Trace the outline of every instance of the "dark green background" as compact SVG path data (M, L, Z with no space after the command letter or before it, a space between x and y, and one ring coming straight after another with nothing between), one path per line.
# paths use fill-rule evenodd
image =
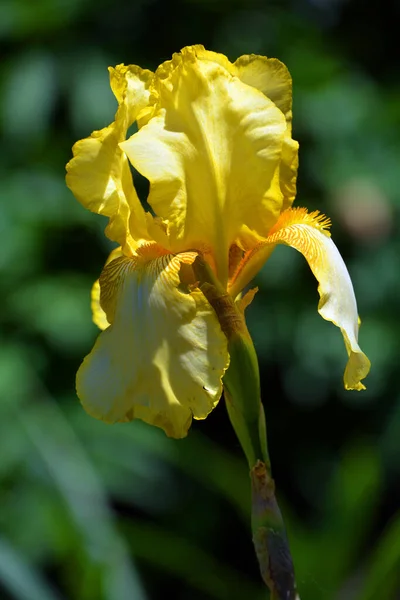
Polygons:
M256 280L260 290L247 314L259 356L271 456L281 504L288 528L302 600L395 600L400 598L400 399L397 379L399 348L399 223L400 93L396 27L400 13L391 2L330 0L255 1L159 0L0 0L0 113L2 136L0 227L0 597L21 600L152 600L161 598L230 600L267 598L253 553L249 522L249 482L244 458L230 426L222 401L205 422L195 422L187 439L177 442L141 422L109 427L86 416L74 393L74 374L98 334L90 316L89 292L111 246L103 235L105 220L82 209L64 185L64 169L74 142L111 122L116 106L108 84L107 66L123 62L154 68L186 44L201 43L233 59L250 52L279 57L288 65L294 79L294 137L301 142L297 205L321 210L333 218L332 232L351 273L363 322L359 341L373 363L366 393L346 392L341 387L346 357L340 332L317 315L317 285L302 256L289 248L279 247Z

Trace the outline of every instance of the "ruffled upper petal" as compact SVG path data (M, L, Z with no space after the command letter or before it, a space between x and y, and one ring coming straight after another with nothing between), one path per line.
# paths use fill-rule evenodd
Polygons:
M276 105L283 113L291 131L292 111L292 80L289 72L287 68L282 62L275 58L268 58L261 56L252 54L240 56L234 63L238 76L243 82L259 90L273 101Z
M222 378L229 362L226 339L213 310L199 290L190 291L180 278L181 265L191 265L196 253L187 253L176 256L164 254L158 246L153 244L138 249L138 256L131 258L122 257L114 260L105 267L100 279L102 307L111 325L100 334L91 353L86 357L77 374L77 391L83 405L89 414L110 423L138 418L162 428L170 437L184 437L193 418L204 419L219 400L222 390Z
M284 210L292 205L296 195L296 189L298 166L298 155L299 143L291 138L292 128L292 79L288 68L278 59L253 54L240 56L235 62L231 63L225 55L207 50L202 45L194 46L198 58L217 63L233 75L237 77L244 83L258 90L274 102L284 115L286 120L286 129L283 143L280 170L280 184L284 199L282 209Z
M119 104L126 104L128 111L127 118L129 123L128 127L135 122L139 114L149 103L149 87L155 74L149 70L141 68L135 65L127 65L121 64L114 67L109 67L110 79L110 86Z
M171 250L176 253L189 248L213 252L219 278L225 284L228 277L228 252L243 224L257 232L265 234L276 221L282 208L283 196L279 181L279 167L286 128L284 114L261 92L243 83L217 61L198 59L196 47L187 47L170 61L160 66L155 75L151 96L154 107L153 117L143 127L121 146L137 170L150 180L151 186L148 200L154 210L167 224Z
M111 218L105 232L110 239L119 243L128 253L134 250L141 241L150 239L147 224L152 215L146 215L141 205L133 185L129 163L125 154L119 147L119 143L126 139L127 130L134 121L139 113L148 103L149 93L148 89L152 74L137 67L120 65L110 71L111 86L119 103L119 107L114 122L109 126L76 143L73 148L74 157L67 165L66 183L76 197L87 209Z
M280 171L280 184L284 199L282 209L284 210L292 205L296 195L296 188L298 165L298 142L292 139L292 79L288 69L282 62L277 59L252 54L242 56L235 61L234 66L240 79L245 83L259 90L274 102L285 116L287 126L284 138Z
M318 306L318 310L322 317L338 326L342 333L349 358L344 375L344 382L345 388L358 390L365 389L361 382L368 374L370 367L370 362L358 345L358 330L359 324L356 301L350 277L344 262L338 250L326 229L330 221L317 213L308 214L305 208L287 209L281 216L265 242L261 244L246 256L237 270L234 292L249 281L255 265L258 270L276 244L282 243L293 247L303 254L319 284L318 288L320 299Z
M292 79L288 69L282 62L275 58L268 58L264 56L252 54L239 57L233 64L225 55L207 50L202 45L197 45L192 47L199 59L214 62L221 66L232 75L236 76L244 83L260 91L266 96L274 102L284 115L291 132L292 110Z

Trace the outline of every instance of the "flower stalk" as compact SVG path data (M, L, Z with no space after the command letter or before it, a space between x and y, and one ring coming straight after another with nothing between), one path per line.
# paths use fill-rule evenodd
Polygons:
M252 512L251 519L254 545L262 577L271 592L270 600L297 600L293 563L282 516L275 494L275 484L271 474L271 466L268 452L265 415L261 401L259 369L256 352L245 322L244 311L245 302L236 302L224 289L218 281L210 267L202 258L198 257L192 265L200 288L215 311L228 341L228 349L230 357L230 365L224 377L224 394L229 418L248 461L251 482L252 504Z

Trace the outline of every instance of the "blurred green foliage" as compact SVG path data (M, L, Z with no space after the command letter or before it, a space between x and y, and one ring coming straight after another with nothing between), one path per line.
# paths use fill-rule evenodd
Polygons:
M324 211L333 219L333 235L350 269L362 318L361 345L374 365L363 394L342 391L345 352L338 331L318 317L316 284L301 256L289 248L278 248L256 280L260 290L247 315L259 356L272 462L290 538L302 600L396 600L400 592L400 395L396 377L399 348L399 221L400 91L392 30L399 17L398 5L336 0L170 0L96 0L0 0L1 89L0 114L3 153L0 168L0 292L0 597L21 600L148 600L156 598L264 599L268 595L260 580L250 538L248 477L243 456L229 425L222 402L206 421L194 423L188 439L176 442L140 422L109 427L86 416L74 394L74 375L97 335L89 310L90 286L100 271L110 247L102 232L106 221L81 208L64 185L64 168L76 140L112 122L115 105L108 83L107 66L123 62L153 68L185 44L202 43L233 58L251 52L280 57L288 66L294 79L294 135L300 142L300 169L297 204Z

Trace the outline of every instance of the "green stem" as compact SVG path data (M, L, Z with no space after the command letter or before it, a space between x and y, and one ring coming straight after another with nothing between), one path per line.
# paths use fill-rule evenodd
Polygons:
M243 311L220 284L209 266L202 258L198 256L193 265L199 287L215 311L223 331L227 337L230 365L224 377L224 394L229 417L249 464L252 495L252 528L254 545L262 577L271 592L271 600L297 600L293 564L282 516L275 495L275 484L272 478L267 442L265 415L261 401L259 370L256 352L246 325Z
M241 410L242 402L235 402L235 393L241 389L234 386L232 381L249 381L236 375L241 371L245 363L235 364L241 353L236 351L231 356L231 364L224 380L224 393L229 417L246 456L250 471L252 499L252 523L253 541L262 577L271 592L271 600L296 600L294 569L282 515L275 494L275 484L271 474L271 467L268 453L266 431L266 425L263 407L259 396L255 397L250 394L246 396L248 400L245 413ZM248 391L253 387L249 385ZM257 415L255 409L257 405Z
M250 337L235 333L228 342L228 349L230 356L230 366L224 377L224 395L229 417L247 458L249 469L255 466L256 462L261 459L267 464L270 465L267 446L265 421L263 407L260 401L260 387L258 363L254 347Z
M256 465L250 470L252 494L252 521L253 541L260 568L262 578L271 591L271 600L297 600L293 562L282 516L275 494L275 484L267 467L262 461L258 461Z

